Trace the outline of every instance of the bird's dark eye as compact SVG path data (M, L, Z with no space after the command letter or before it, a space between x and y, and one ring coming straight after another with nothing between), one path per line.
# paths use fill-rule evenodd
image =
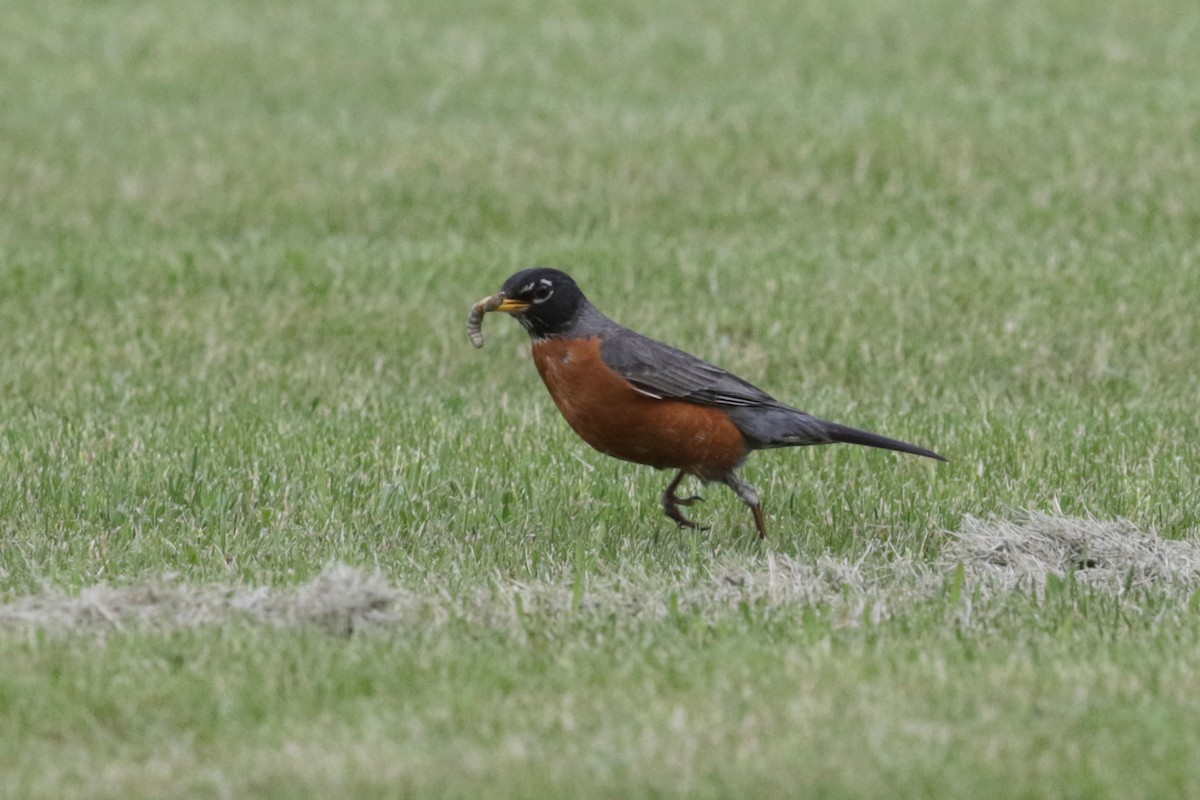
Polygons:
M553 293L553 288L550 284L543 283L536 288L533 294L533 302L538 303L546 301Z

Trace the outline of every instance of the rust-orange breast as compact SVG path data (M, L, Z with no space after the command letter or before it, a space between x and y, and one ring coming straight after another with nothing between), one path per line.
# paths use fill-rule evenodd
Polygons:
M718 479L740 464L748 452L741 432L720 409L677 400L653 398L636 390L623 378L605 365L601 357L599 337L584 339L547 339L534 342L533 357L538 370L561 413L574 430L592 447L610 456L659 468L677 468L704 479Z

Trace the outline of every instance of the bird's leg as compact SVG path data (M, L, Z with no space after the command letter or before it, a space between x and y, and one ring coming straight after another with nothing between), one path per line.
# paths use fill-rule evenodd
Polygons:
M703 502L703 497L697 496L693 496L682 498L675 495L675 490L685 475L684 471L680 470L664 492L664 504L668 502L674 505L692 506L697 502Z
M663 508L666 515L680 526L701 530L707 530L705 526L700 526L683 515L678 506L690 506L697 502L702 501L703 497L695 496L681 498L676 495L675 491L685 474L684 470L680 470L665 490L662 499Z
M721 480L732 489L735 493L752 511L760 539L766 540L767 536L765 522L758 496L753 486L732 471Z

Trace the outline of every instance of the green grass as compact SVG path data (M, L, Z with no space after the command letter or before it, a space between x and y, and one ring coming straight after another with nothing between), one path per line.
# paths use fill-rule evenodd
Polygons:
M1032 510L1116 520L1186 541L1200 535L1200 318L1200 13L1193 2L765 3L89 3L58 0L0 6L0 587L9 603L53 587L76 593L98 584L296 587L336 561L374 570L422 597L423 616L345 638L318 627L228 620L202 628L3 626L0 640L0 795L25 796L763 796L1200 796L1196 601L1172 587L1117 596L1085 586L987 596L979 619L964 625L957 590L847 621L836 596L731 603L694 594L672 613L639 617L618 600L626 586L669 600L732 564L765 573L773 555L813 564L824 556L886 572L895 557L932 564L964 517ZM809 412L932 447L952 459L946 466L848 447L759 453L745 470L763 498L773 541L759 545L747 510L721 486L692 512L711 530L679 533L661 516L657 498L669 476L600 457L573 437L543 391L517 325L489 317L483 352L466 343L466 308L532 263L569 269L598 306L627 325L723 364ZM508 589L528 584L567 592L570 604L513 610Z

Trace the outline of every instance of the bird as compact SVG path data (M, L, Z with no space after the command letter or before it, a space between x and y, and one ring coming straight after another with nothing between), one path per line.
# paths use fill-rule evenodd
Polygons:
M697 496L681 497L676 493L684 476L725 484L751 510L760 540L769 537L757 490L737 472L750 454L757 450L835 443L847 443L902 452L944 462L948 460L933 451L906 442L818 418L782 402L741 377L676 348L640 334L611 320L591 303L571 276L555 268L534 267L512 274L497 292L474 305L469 327L477 346L483 346L479 325L485 312L496 311L510 314L530 335L533 363L567 424L593 449L618 459L676 472L661 497L664 514L681 527L705 530L680 510L704 499Z

